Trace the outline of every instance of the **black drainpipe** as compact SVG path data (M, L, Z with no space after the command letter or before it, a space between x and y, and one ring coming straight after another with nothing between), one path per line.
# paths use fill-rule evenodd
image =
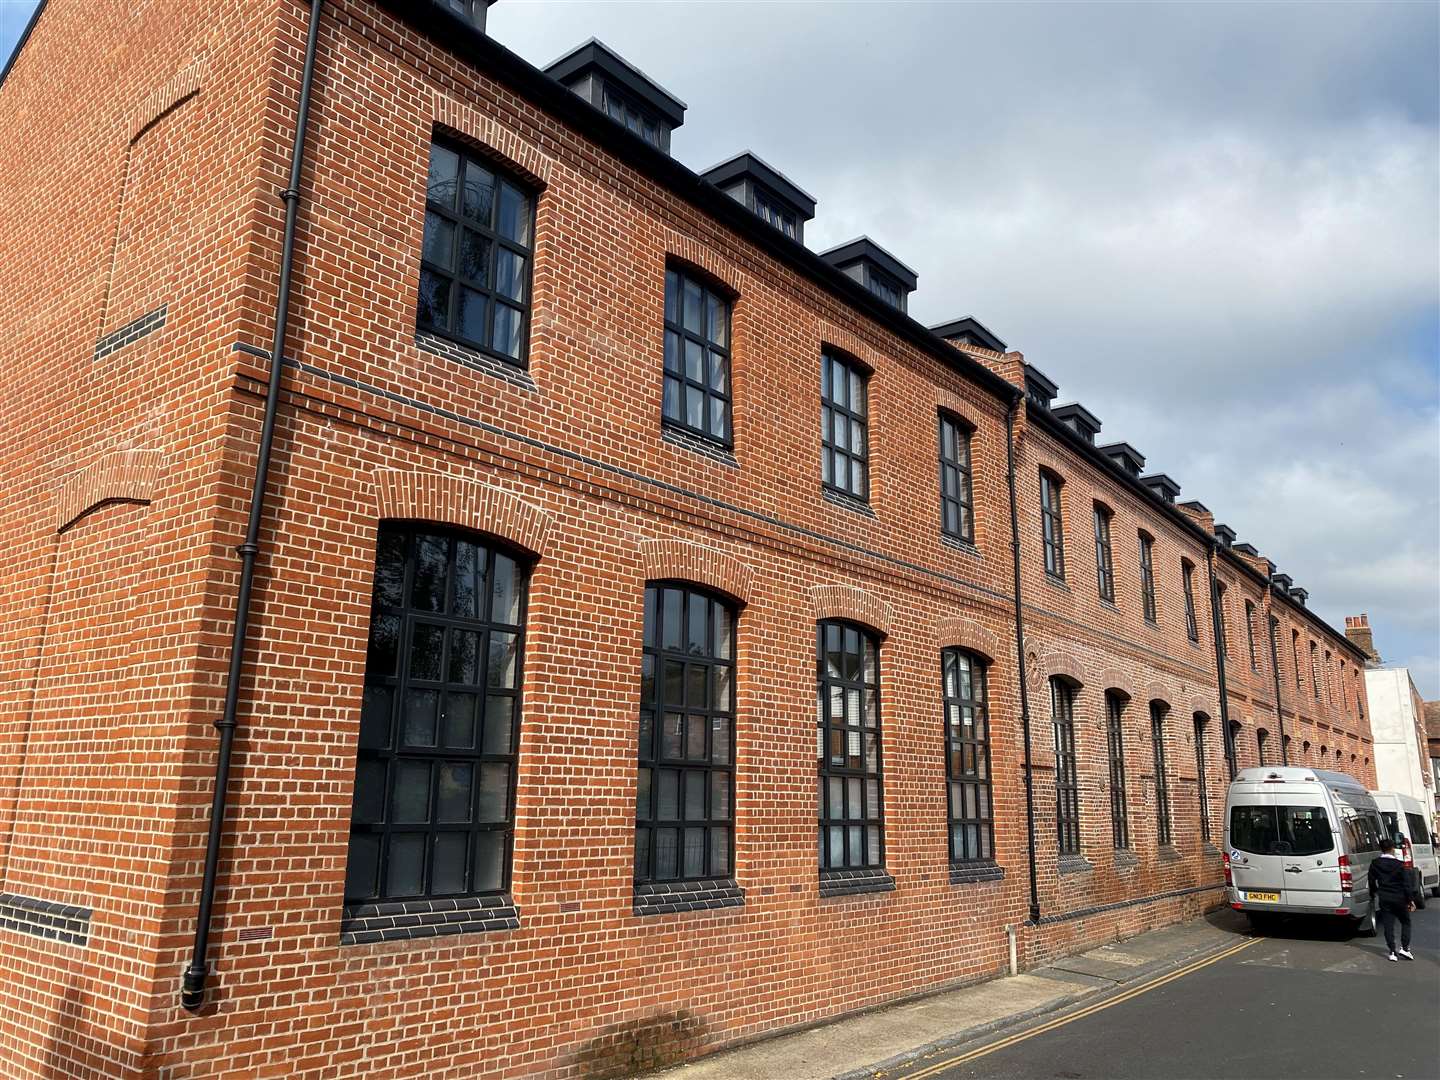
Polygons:
M1026 668L1021 585L1021 554L1016 491L1014 445L1014 423L1022 395L1018 390L1012 399L1007 415L1007 476L1012 537L1015 632L1017 655L1017 672L1023 739L1029 886L1029 923L1038 925L1041 915L1038 889L1031 731Z
M286 207L267 396L246 533L237 550L242 560L223 714L214 724L221 736L214 782L203 880L198 909L192 960L184 973L180 1004L189 1011L197 1011L204 1004L208 944L225 813L242 668L248 632L251 595L280 390L291 287L291 277L299 193L322 0L311 0L309 26L287 189L279 194Z
M1278 646L1277 642L1279 622L1273 615L1269 615L1269 631L1272 672L1274 679L1275 703L1282 760L1282 765L1288 766L1288 753L1286 747L1278 659ZM1270 599L1273 586L1273 569L1267 576L1267 599Z
M1211 539L1207 552L1207 563L1212 621L1212 642L1215 654L1219 700L1220 720L1222 727L1222 753L1228 748L1231 753L1225 754L1228 772L1232 766L1238 768L1238 747L1234 746L1228 713L1228 698L1225 668L1225 652L1222 641L1220 620L1218 616L1219 604L1217 582L1214 563L1214 555L1218 541Z

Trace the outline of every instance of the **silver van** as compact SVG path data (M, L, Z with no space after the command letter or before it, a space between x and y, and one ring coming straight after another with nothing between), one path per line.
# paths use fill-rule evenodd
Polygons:
M1230 785L1226 797L1224 867L1230 907L1243 912L1258 929L1280 914L1350 919L1361 933L1373 934L1375 924L1368 884L1369 864L1378 856L1383 827L1376 801L1356 779L1339 772L1297 767L1261 767L1240 770Z
M1380 811L1385 834L1391 837L1396 846L1396 854L1419 874L1422 892L1429 891L1436 896L1440 896L1440 863L1430 830L1425 807L1421 801L1402 793L1390 791L1370 791Z

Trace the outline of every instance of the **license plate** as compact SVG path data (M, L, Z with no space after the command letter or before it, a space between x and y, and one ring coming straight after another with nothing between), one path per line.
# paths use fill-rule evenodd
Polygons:
M1273 892L1260 892L1248 891L1243 894L1245 900L1251 902L1278 903L1280 899L1279 893Z

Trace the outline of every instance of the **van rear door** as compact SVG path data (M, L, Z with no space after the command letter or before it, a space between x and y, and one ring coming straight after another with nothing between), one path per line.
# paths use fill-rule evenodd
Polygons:
M1286 902L1288 906L1314 909L1318 912L1335 910L1341 902L1339 871L1339 841L1338 830L1323 799L1287 798L1284 804L1276 807L1281 843L1287 850L1282 858L1286 887Z
M1240 901L1249 905L1285 904L1285 877L1281 855L1277 848L1280 841L1277 815L1273 797L1267 793L1244 796L1245 802L1232 802L1227 832L1230 847L1232 878Z

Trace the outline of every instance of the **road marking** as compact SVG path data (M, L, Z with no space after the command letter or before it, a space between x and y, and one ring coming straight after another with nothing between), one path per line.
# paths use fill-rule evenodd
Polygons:
M1217 954L1184 967L1129 991L1039 1026L943 1061L933 1064L918 1072L907 1074L905 1080L922 1080L950 1068L993 1053L1031 1038L1079 1020L1153 990L1233 955L1258 943L1262 939L1248 939Z

